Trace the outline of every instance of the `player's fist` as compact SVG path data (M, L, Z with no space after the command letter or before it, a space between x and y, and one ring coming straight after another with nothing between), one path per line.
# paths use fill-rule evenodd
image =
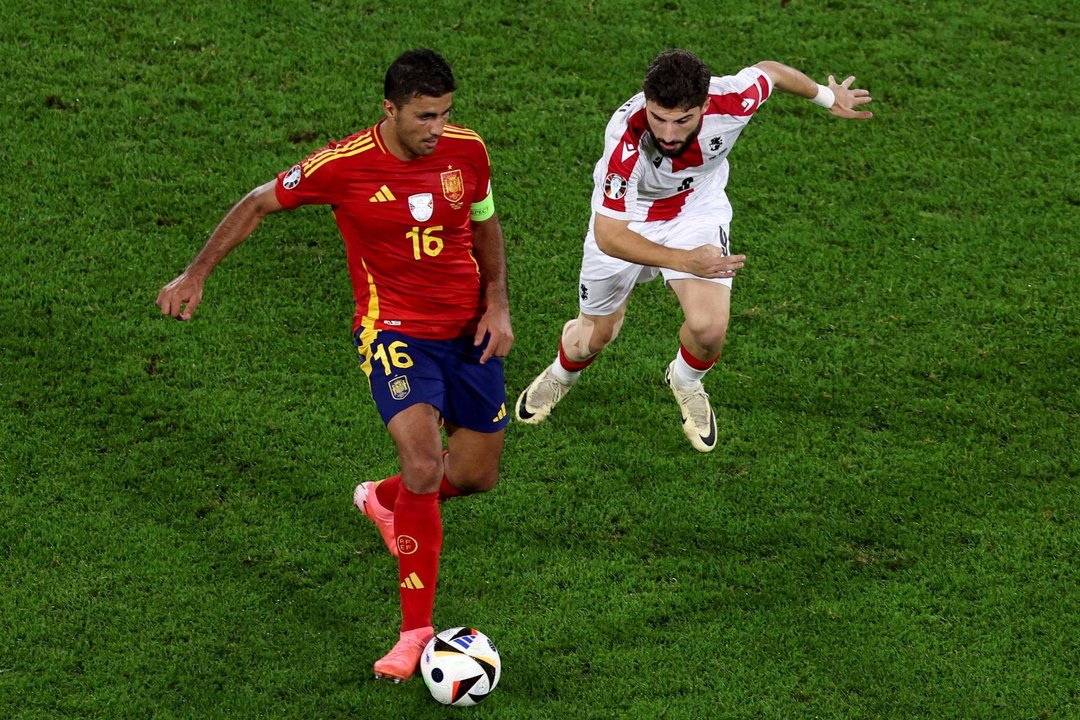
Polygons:
M725 255L721 249L714 245L708 244L686 251L684 266L682 270L703 278L733 278L738 270L745 265L745 255Z
M184 272L161 289L156 301L163 314L183 320L190 320L201 301L204 281Z

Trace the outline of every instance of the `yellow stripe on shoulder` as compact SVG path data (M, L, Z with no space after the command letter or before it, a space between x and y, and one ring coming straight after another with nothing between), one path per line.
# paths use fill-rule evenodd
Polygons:
M332 161L357 155L372 149L376 146L373 141L365 144L361 144L354 146L349 151L339 151L319 157L304 167L304 172L305 176L309 176L323 166Z
M366 141L370 141L370 131L359 134L358 136L347 142L328 147L323 148L313 153L309 160L315 157L344 150L350 149L358 144Z
M461 134L447 129L442 136L456 139L469 140L477 142L486 147L486 145L481 137L475 133L469 134Z
M314 153L304 161L303 166L306 171L309 166L318 161L329 156L346 152L363 144L373 142L369 132L366 132L348 142L337 146L324 148Z
M460 133L465 134L470 134L479 137L479 134L472 130L464 126L449 123L445 126L446 130Z
M455 131L447 130L444 133L444 137L472 141L480 144L489 165L490 163L490 156L486 144L480 136L468 130L468 134L462 134Z

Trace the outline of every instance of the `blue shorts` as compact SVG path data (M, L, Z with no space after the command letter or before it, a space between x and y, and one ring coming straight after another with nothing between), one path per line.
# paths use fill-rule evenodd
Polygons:
M368 378L372 396L384 423L388 423L398 413L418 403L430 404L438 410L446 421L467 429L488 433L495 432L505 427L508 421L503 363L501 358L491 357L482 366L479 362L484 347L474 347L472 335L449 340L431 340L414 338L394 331L360 329L353 336L361 366Z

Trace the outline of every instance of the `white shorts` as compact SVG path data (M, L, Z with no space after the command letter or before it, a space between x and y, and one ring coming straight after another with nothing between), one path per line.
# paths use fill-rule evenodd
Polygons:
M688 278L704 279L695 275L670 269L634 264L605 254L597 247L591 224L585 239L582 263L579 279L579 309L584 314L599 316L611 315L626 303L635 285L651 281L658 275L662 275L666 284L674 280ZM708 243L723 249L724 255L729 254L729 223L718 222L715 217L697 214L686 216L679 216L670 221L631 222L627 228L664 247L689 250ZM732 287L732 278L707 279L707 281Z

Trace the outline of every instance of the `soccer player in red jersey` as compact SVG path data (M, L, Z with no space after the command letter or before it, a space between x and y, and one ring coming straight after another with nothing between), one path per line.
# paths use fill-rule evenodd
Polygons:
M339 142L333 142L252 191L228 212L188 268L162 289L156 301L164 314L189 320L201 301L204 283L213 268L269 214L310 204L330 204L344 242L356 303L353 331L360 364L368 378L372 395L396 447L401 473L381 481L361 483L354 491L354 502L375 524L398 563L402 626L397 644L374 665L375 676L404 682L415 673L424 644L433 636L432 615L442 538L440 500L490 490L497 482L507 417L502 359L512 346L503 234L492 201L489 160L484 143L474 131L448 123L456 84L450 67L438 53L423 49L404 53L388 68L384 86L383 117L378 123ZM445 451L440 426L447 436Z
M775 89L803 97L846 119L869 119L872 113L856 108L872 100L866 90L850 88L853 76L838 84L830 75L828 87L820 85L798 70L767 60L728 76L712 76L707 66L690 51L675 49L660 54L648 68L641 92L619 107L606 127L604 152L594 169L593 211L584 245L579 284L579 316L565 323L555 360L520 395L514 409L519 421L532 424L543 421L604 347L619 334L633 287L661 275L676 295L684 315L677 352L663 374L680 407L683 430L695 449L709 453L717 444L716 420L701 380L721 354L728 325L732 280L746 258L729 252L729 234L732 209L725 193L729 169L727 157L744 128Z

